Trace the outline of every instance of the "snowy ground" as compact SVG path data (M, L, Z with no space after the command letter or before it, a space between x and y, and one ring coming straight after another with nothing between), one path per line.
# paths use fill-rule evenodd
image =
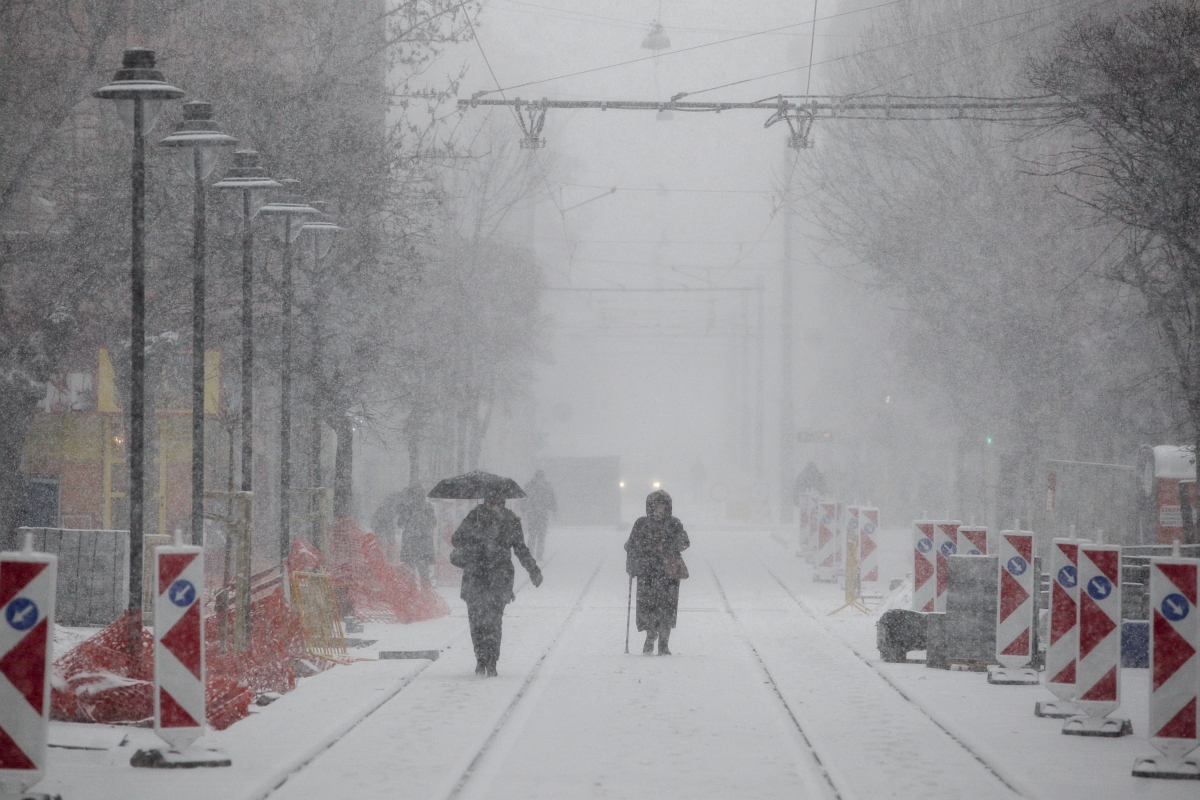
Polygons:
M981 675L879 663L874 644L874 620L851 610L827 617L843 600L836 586L814 584L790 534L715 528L692 531L693 548L685 554L692 577L682 586L680 623L671 640L674 657L643 657L636 631L624 655L626 595L622 530L552 530L542 586L536 590L519 576L517 598L505 617L499 679L476 679L463 606L452 593L452 617L408 626L368 625L363 637L380 642L356 653L368 659L303 680L297 690L204 742L230 754L232 768L182 771L132 769L128 760L136 748L158 746L150 730L53 723L49 775L37 789L61 793L64 799L109 797L357 799L526 798L840 798L844 800L998 798L1190 798L1200 796L1196 783L1138 780L1129 775L1135 757L1153 753L1146 739L1146 670L1124 670L1122 715L1132 718L1136 735L1115 741L1062 736L1059 722L1033 717L1034 701L1051 697L1041 687L993 687ZM374 660L380 650L441 649L440 660ZM903 532L896 532L883 563L888 576L903 570Z

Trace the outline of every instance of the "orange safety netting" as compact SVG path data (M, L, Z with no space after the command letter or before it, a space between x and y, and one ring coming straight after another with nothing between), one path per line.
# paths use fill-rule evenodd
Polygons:
M244 652L220 652L219 618L210 615L205 619L206 697L208 724L220 731L247 715L250 702L261 692L285 692L295 687L297 672L308 674L329 667L331 663L306 654L297 614L286 606L281 590L277 589L251 603L251 644ZM142 627L135 655L131 659L128 646L131 615L127 614L54 661L51 717L58 720L83 722L151 724L153 716L153 638L149 631Z
M408 568L397 569L389 563L375 534L366 534L351 518L339 518L331 529L330 540L331 545L328 569L339 591L339 600L351 605L353 615L360 620L373 622L408 623L441 617L449 614L449 607L435 589Z

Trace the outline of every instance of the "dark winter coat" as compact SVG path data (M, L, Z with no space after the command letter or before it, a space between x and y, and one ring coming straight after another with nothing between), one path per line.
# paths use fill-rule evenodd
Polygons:
M470 511L453 535L451 541L452 546L463 550L466 560L460 593L460 597L469 604L484 603L503 605L514 599L515 569L511 558L514 552L524 568L532 575L540 571L524 540L520 519L508 508L494 510L481 503Z
M527 516L533 521L545 522L551 513L557 513L556 497L550 484L544 479L535 477L523 488L528 498L525 505Z
M660 631L665 628L674 628L676 624L680 581L667 578L663 569L667 555L678 555L691 544L680 520L672 515L671 497L664 491L657 491L647 497L647 516L637 519L625 546L627 553L627 573L637 577L637 630ZM664 504L667 512L665 519L657 519L651 515L652 506Z
M400 554L401 560L407 563L432 563L435 558L435 544L436 516L433 508L422 496L410 497L409 503L399 509L397 525L403 529Z
M680 520L671 515L671 498L664 490L650 494L647 500L647 515L637 520L625 545L627 553L627 573L640 577L655 577L664 575L664 562L667 555L677 555L690 546L688 536ZM649 515L651 505L656 502L665 502L667 509L667 518L660 520Z

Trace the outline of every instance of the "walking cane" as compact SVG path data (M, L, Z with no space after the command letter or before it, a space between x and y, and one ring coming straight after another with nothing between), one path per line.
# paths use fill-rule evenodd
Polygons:
M631 609L632 587L634 578L631 574L629 580L629 590L627 604L627 622L625 646L625 653L629 654L629 645L630 625Z

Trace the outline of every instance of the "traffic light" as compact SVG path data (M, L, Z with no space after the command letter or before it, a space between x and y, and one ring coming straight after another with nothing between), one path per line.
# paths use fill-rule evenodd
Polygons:
M797 442L802 444L831 443L833 440L833 434L829 431L801 431L797 433Z

